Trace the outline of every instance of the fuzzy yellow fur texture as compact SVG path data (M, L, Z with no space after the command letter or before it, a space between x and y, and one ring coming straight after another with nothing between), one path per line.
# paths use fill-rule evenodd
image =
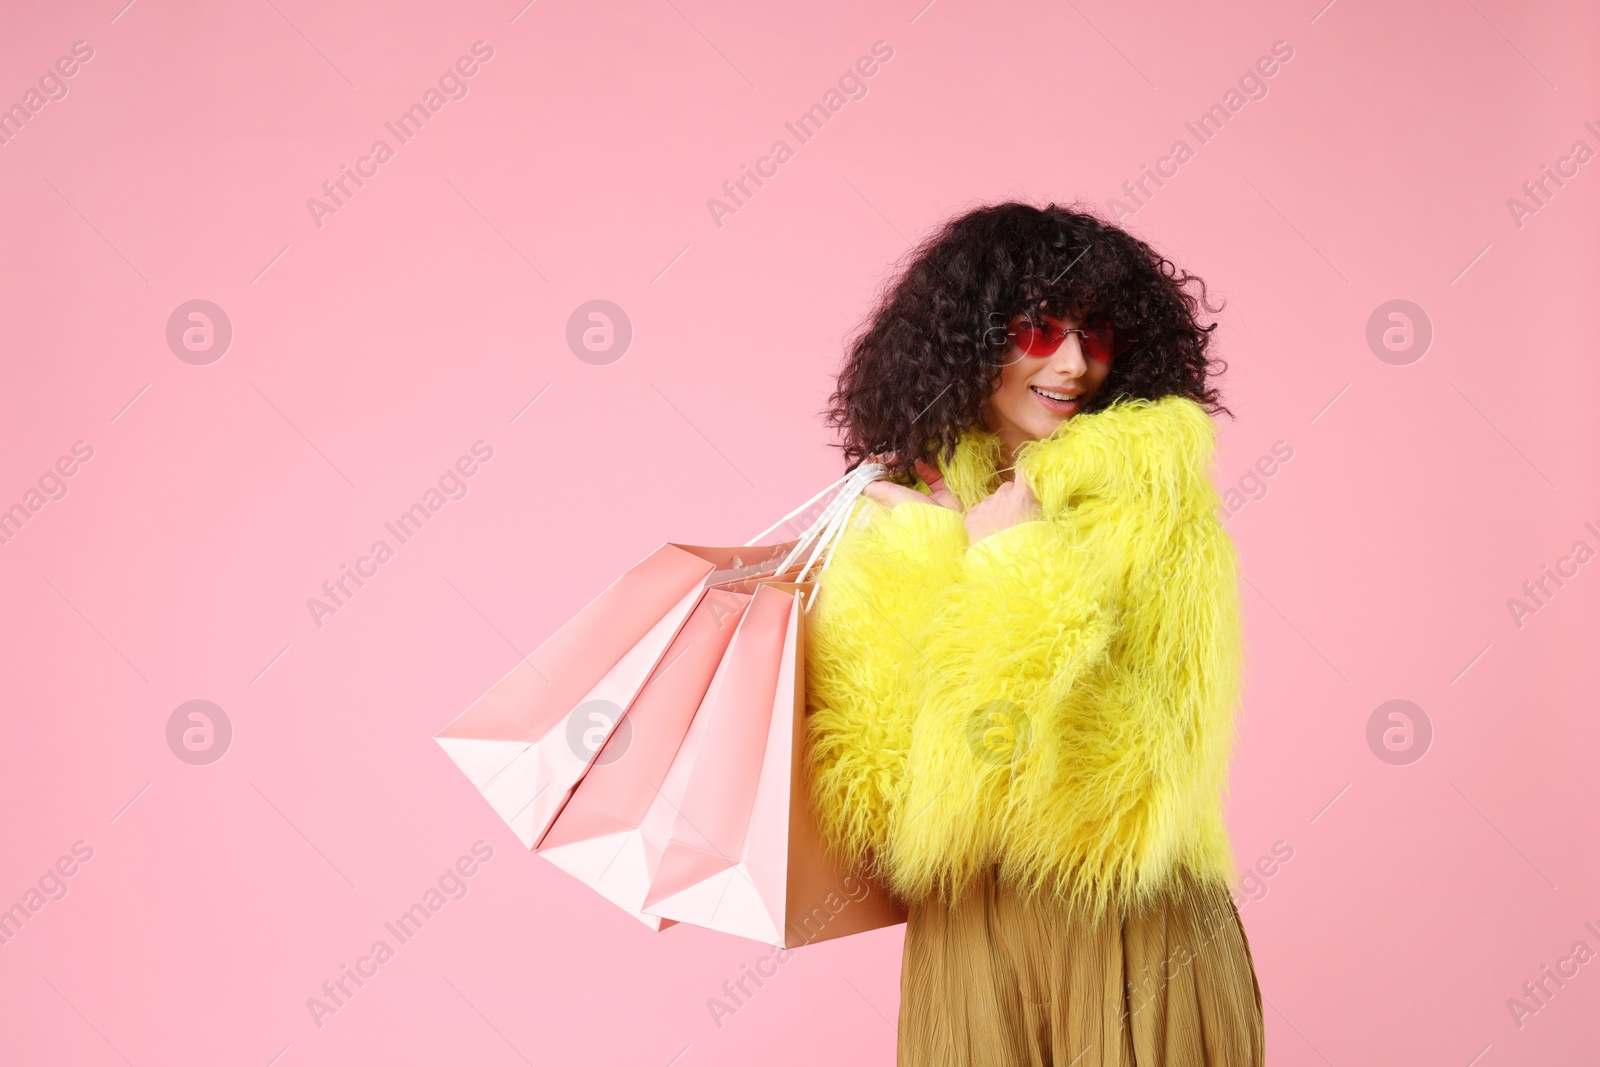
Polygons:
M1129 400L1066 421L1052 436L1019 449L1015 467L1040 500L1042 517L969 544L960 513L930 504L906 503L890 509L863 497L821 581L808 642L808 729L814 795L825 839L851 863L876 870L894 892L910 901L936 894L952 900L987 867L999 864L1001 877L1096 916L1146 901L1183 870L1228 884L1236 874L1222 812L1243 655L1234 549L1218 518L1210 475L1215 427L1203 408L1185 397L1157 401ZM1000 485L998 440L983 430L970 430L943 469L947 484L968 507Z

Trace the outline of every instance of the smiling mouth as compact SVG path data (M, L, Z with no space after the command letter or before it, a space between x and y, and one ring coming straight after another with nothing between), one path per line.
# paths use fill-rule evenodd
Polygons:
M1074 393L1061 390L1051 390L1029 385L1029 387L1044 408L1055 413L1070 414L1078 411L1083 397L1081 393Z

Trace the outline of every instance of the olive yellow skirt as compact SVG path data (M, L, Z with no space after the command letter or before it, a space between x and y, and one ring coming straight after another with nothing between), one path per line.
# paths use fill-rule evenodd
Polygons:
M904 1067L1259 1067L1264 1063L1262 1003L1246 935L1227 886L1183 876L1146 907L1090 925L1041 900L1024 900L997 880L993 869L953 906L931 900L910 905L903 959L897 1064Z

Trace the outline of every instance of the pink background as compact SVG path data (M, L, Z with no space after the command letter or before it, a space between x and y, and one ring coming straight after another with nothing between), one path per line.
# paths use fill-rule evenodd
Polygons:
M1197 153L1126 222L1226 298L1217 350L1230 362L1217 484L1253 494L1227 521L1243 558L1250 665L1228 815L1240 867L1288 847L1293 857L1242 891L1274 1065L1572 1063L1596 1048L1600 963L1589 962L1519 1027L1506 1001L1600 928L1594 654L1600 563L1588 562L1519 626L1507 602L1581 540L1599 550L1593 323L1600 161L1584 164L1536 213L1516 219L1506 201L1600 127L1594 5L1497 0L1204 5L895 3L767 6L706 2L194 3L11 4L0 39L0 103L18 101L81 39L94 54L0 149L3 237L0 508L19 503L79 440L94 453L0 550L0 647L5 648L0 907L20 901L79 840L94 853L0 950L0 1060L8 1064L892 1063L900 929L804 949L719 1029L706 1004L763 946L682 926L656 936L516 843L431 736L624 568L662 541L742 541L837 474L818 415L843 346L899 255L949 215L997 198L1105 202L1183 137ZM305 1005L479 839L495 857L320 1029ZM480 439L494 458L338 612L316 625L306 605ZM178 760L165 735L174 708L198 698L222 707L234 731L224 759L201 767ZM165 339L168 316L192 299L215 301L232 321L232 346L208 366L179 360ZM1418 304L1433 327L1432 347L1405 366L1379 360L1365 338L1373 310L1395 298ZM624 308L635 337L622 359L595 366L567 347L568 316L594 298ZM1368 719L1389 699L1414 701L1432 725L1426 758L1395 766L1367 743ZM894 55L808 145L783 130L880 39ZM409 144L384 130L479 39L494 55ZM1208 145L1184 130L1280 40L1294 55ZM796 155L720 228L705 202L782 137ZM382 137L396 154L319 228L305 202ZM1278 441L1293 457L1249 477Z

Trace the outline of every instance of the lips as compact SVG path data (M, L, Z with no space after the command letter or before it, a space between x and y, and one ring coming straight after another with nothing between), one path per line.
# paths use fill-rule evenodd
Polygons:
M1036 386L1029 386L1030 391L1042 406L1054 413L1068 415L1078 412L1081 394L1064 390L1046 390Z

